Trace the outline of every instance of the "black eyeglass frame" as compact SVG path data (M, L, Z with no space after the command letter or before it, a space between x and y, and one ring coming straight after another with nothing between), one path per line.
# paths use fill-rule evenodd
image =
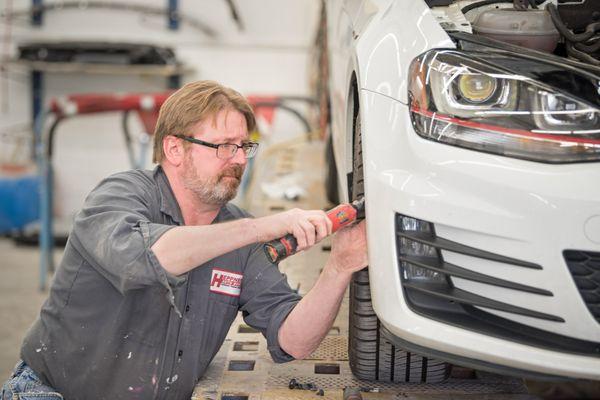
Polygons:
M201 145L213 148L217 150L217 157L223 159L230 159L234 157L237 152L237 150L241 148L244 149L250 147L250 156L245 151L244 154L245 158L248 159L253 158L256 153L259 143L253 142L246 142L240 145L233 143L226 143L216 144L208 142L188 136L182 135L173 135L173 136L192 143ZM232 153L230 157L225 158L219 157L219 148L222 148L222 146L236 146L236 150Z

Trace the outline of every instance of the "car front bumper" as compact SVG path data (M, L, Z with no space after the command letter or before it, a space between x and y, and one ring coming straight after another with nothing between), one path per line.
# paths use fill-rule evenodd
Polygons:
M415 345L463 358L541 374L600 380L600 323L594 318L582 297L566 264L563 252L569 249L600 253L600 234L598 230L600 213L600 163L552 165L507 158L450 146L420 138L413 130L407 105L377 93L361 91L362 134L369 244L369 268L373 306L379 318L391 334ZM535 343L516 340L505 335L484 332L468 325L453 324L417 312L408 304L402 284L396 246L396 218L399 214L433 223L437 236L463 245L541 266L541 269L531 269L444 250L440 252L445 261L479 273L549 291L550 297L458 278L451 279L454 287L499 302L558 317L562 322L543 319L480 307L476 309L515 325L533 329L542 336L546 334L588 344L593 352L588 354Z

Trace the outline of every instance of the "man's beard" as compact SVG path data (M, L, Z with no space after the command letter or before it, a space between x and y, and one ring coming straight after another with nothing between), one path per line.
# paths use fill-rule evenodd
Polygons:
M233 164L213 178L203 179L199 177L188 153L184 164L184 168L183 183L186 188L194 193L199 201L205 204L219 205L222 206L231 200L236 196L238 187L239 187L244 169L240 164Z

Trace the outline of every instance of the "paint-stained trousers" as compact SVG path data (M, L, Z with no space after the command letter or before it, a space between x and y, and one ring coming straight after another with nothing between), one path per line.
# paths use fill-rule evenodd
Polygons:
M30 367L26 365L23 361L19 361L15 367L12 377L3 384L0 394L0 400L62 400L63 396L52 388L44 384Z

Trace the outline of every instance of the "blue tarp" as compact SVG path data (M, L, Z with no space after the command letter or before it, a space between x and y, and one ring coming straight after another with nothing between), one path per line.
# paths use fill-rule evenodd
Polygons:
M39 219L39 200L40 178L38 175L24 175L16 177L0 177L0 234L10 232L11 230L20 229L30 223Z

